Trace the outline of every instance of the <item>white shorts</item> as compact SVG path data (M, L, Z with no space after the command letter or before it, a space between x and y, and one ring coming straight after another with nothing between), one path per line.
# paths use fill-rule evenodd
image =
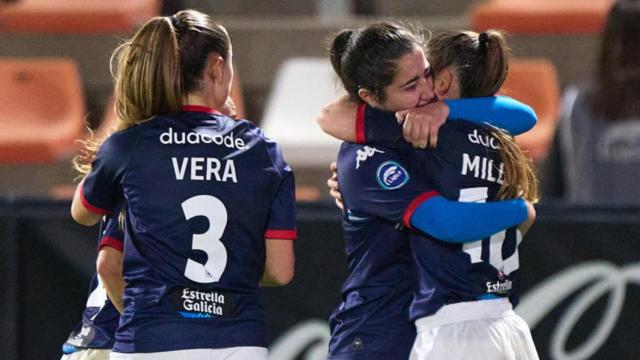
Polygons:
M110 360L205 360L214 360L218 359L231 360L268 360L268 352L266 348L262 347L230 347L232 348L212 349L192 349L161 352L147 353L111 353Z
M79 350L74 352L70 354L64 354L61 358L61 360L108 360L111 349L85 349L83 350Z
M535 360L539 359L529 328L525 321L514 312L508 299L496 299L458 303L442 307L436 314L416 320L417 336L410 355L410 360L457 359L477 359L490 360L494 359L517 360Z

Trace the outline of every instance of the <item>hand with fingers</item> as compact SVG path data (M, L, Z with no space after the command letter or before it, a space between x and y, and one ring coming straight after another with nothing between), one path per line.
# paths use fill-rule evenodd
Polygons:
M406 141L412 144L415 148L419 148L423 149L428 147L435 148L437 144L437 137L439 129L445 122L449 113L449 107L443 102L439 101L423 106L409 109L396 112L396 117L398 121L403 127L403 135Z
M331 176L327 181L327 184L329 188L329 193L334 199L337 207L343 211L344 207L340 191L338 182L337 169L337 164L335 161L330 164Z

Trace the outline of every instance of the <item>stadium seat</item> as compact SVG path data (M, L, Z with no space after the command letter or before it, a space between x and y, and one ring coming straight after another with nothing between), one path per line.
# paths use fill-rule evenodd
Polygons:
M286 61L280 66L267 101L261 125L267 135L281 145L285 157L290 164L301 166L320 166L327 167L330 161L335 160L338 148L339 142L323 133L314 120L324 105L334 100L340 95L338 82L327 58L293 58Z
M552 62L546 59L511 59L508 77L499 93L510 96L531 106L538 116L538 123L532 130L516 138L517 143L528 153L535 163L542 161L547 155L557 125L559 106L560 87L556 70Z
M3 129L0 133L0 162L7 164L52 162L71 152L75 147L74 140L84 138L85 120L85 110L82 86L76 63L66 58L32 59L0 58L0 123Z
M4 32L27 33L56 33L79 34L93 34L123 32L128 32L151 17L159 14L160 8L160 0L41 0L19 0L0 4L0 30Z
M335 161L340 142L328 136L316 125L315 118L324 106L344 93L327 58L291 58L283 63L278 70L266 104L261 126L267 136L276 141L281 147L285 159L292 167L296 174L296 195L298 200L315 200L325 193L325 182L328 175L329 162Z
M613 0L489 0L474 6L471 10L471 18L473 30L480 31L491 29L498 29L505 30L512 34L588 34L599 33L604 27L605 19L609 9L613 3Z

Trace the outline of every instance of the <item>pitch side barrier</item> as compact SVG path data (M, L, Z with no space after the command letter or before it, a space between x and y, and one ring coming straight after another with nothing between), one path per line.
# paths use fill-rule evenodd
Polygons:
M640 336L640 209L585 208L553 204L538 206L538 220L519 248L523 284L523 295L517 311L529 322L541 359L629 359L638 357L637 340ZM5 360L57 359L60 355L60 347L80 315L86 299L90 276L94 273L98 227L88 228L75 224L70 218L68 201L0 198L0 312L0 352ZM329 335L327 317L339 301L339 290L346 273L339 211L330 203L298 203L298 228L296 276L287 287L264 289L264 299L271 358L275 360L306 359L324 359Z

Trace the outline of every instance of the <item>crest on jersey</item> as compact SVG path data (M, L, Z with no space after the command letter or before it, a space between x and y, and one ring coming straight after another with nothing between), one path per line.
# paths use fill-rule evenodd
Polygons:
M380 186L386 190L390 190L397 189L403 186L407 183L409 179L409 175L406 169L405 169L399 164L393 161L386 161L379 166L377 170L377 180Z

